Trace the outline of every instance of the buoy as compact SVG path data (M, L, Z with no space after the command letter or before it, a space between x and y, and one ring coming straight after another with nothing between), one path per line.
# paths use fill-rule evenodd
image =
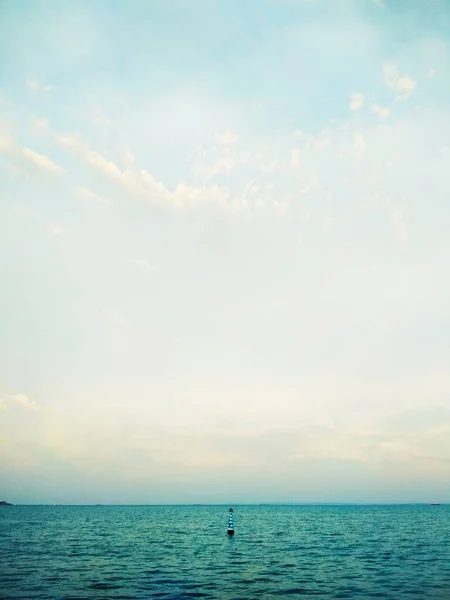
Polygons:
M227 531L228 535L234 535L234 517L233 508L230 508L229 510L228 521L228 527Z

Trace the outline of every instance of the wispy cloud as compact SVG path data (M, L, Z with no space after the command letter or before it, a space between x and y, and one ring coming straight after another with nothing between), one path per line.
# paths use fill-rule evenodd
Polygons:
M147 273L154 272L159 270L159 266L151 263L147 260L138 258L135 258L130 260L131 264L132 264L137 268L142 271Z
M63 169L52 160L48 157L33 150L28 148L22 148L21 151L22 155L26 158L36 166L41 169L51 171L57 173L61 172Z
M295 167L299 165L301 160L301 150L297 148L293 148L291 152L291 158L290 163L292 167Z
M111 126L111 122L106 115L101 114L97 114L92 120L92 123L95 125L109 127Z
M333 223L333 221L332 217L327 217L325 220L321 229L321 232L322 236L328 236L331 231Z
M0 136L0 152L4 153L16 163L28 164L42 171L45 171L49 173L59 174L63 172L63 168L47 156L36 151L30 148L19 146L13 136L9 135ZM17 164L18 168L21 165Z
M388 217L389 222L389 226L396 236L399 241L403 244L407 243L409 238L407 223L403 212L395 202L389 197L381 196L376 193L371 203L375 206L381 207Z
M64 229L61 225L57 224L52 224L49 229L50 233L51 236L55 237L59 237L63 235L64 233Z
M279 214L280 205L286 206L285 200L278 200L270 199L267 193L262 197L250 180L246 182L240 192L232 195L228 189L219 185L197 186L180 183L171 191L145 169L138 169L131 154L127 151L126 168L122 170L117 164L94 151L84 144L80 135L53 133L53 137L57 143L80 153L86 164L93 169L115 184L119 184L127 193L151 204L172 206L181 210L188 209L194 209L204 206L211 206L232 214L246 213L250 211L272 211ZM230 172L234 165L232 158L221 157L216 164L205 168L209 176L224 172ZM318 149L324 149L330 142L327 138L321 138L317 144ZM249 188L254 192L249 195ZM258 190L262 189L259 183Z
M353 93L350 98L350 109L353 111L357 111L361 109L364 105L364 94L360 93Z
M390 116L390 112L389 108L383 108L375 104L371 107L372 111L376 113L379 117L380 119L384 119Z
M9 396L9 401L18 405L27 410L34 411L39 409L39 405L35 400L26 395L22 394L17 394Z
M413 78L408 75L404 75L400 76L397 66L393 63L386 63L383 67L384 79L387 86L395 90L400 98L407 98L413 93L417 86L417 82Z
M103 204L109 204L109 201L103 197L102 197L88 188L81 186L73 188L73 192L78 198Z
M354 153L355 157L359 159L363 157L366 151L367 144L366 143L365 137L362 131L359 131L354 134L353 141L353 145Z
M50 92L54 87L54 86L46 84L44 84L35 79L30 78L26 82L26 86L28 90L34 93L40 93L38 92L46 93Z
M41 117L34 120L34 125L36 129L41 130L47 130L49 127L49 121L46 117Z
M216 143L223 145L232 145L236 143L238 139L238 137L236 133L232 131L228 130L225 131L221 133L217 134L216 133L215 139Z

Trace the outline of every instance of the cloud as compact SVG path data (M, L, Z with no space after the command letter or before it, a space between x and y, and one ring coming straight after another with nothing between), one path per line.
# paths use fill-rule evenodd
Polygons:
M409 96L415 89L417 85L416 81L410 77L410 76L406 75L399 78L397 82L395 87L398 92L400 96Z
M408 75L400 76L396 65L392 63L388 63L383 66L384 80L386 85L396 91L399 97L403 98L407 98L413 93L417 86L417 82Z
M60 173L64 170L47 156L29 148L24 147L20 147L11 135L0 135L0 151L8 155L15 161L18 159L34 166L41 170L53 173Z
M23 394L10 395L9 399L10 401L19 405L27 410L34 411L39 409L39 406L35 400Z
M62 234L63 236L64 231L63 227L57 224L52 224L50 227L50 235L56 237L60 237Z
M159 266L153 264L144 259L131 259L131 263L136 267L142 271L150 273L159 270Z
M53 132L53 137L57 143L63 146L70 147L75 149L84 150L84 145L79 135L73 134L65 134L57 133Z
M62 171L62 168L54 162L48 157L33 150L28 148L21 148L21 154L30 161L36 166L41 169L51 171L57 173Z
M44 92L42 93L47 93L54 89L54 86L50 85L46 85L41 83L35 79L28 79L26 82L26 86L31 92L35 93Z
M126 180L124 174L120 170L115 163L106 159L98 153L88 150L85 155L85 159L88 164L94 168L102 172L106 175L110 177L118 182L126 185Z
M382 207L387 213L389 220L389 225L399 241L404 244L408 242L409 237L407 224L403 213L397 205L389 197L385 197L375 194L372 202L374 206Z
M235 144L238 138L237 134L236 133L229 130L226 131L220 134L216 134L215 139L216 143L224 145L231 145Z
M8 135L0 135L0 151L7 152L13 150L15 145L14 144L13 139Z
M220 174L224 174L229 175L232 171L236 164L233 158L228 152L219 156L213 163L209 163L205 160L206 156L206 152L202 151L196 154L200 157L194 162L191 171L196 177L199 177L205 180L209 180Z
M291 152L291 158L290 163L292 167L295 167L299 165L301 158L301 153L300 149L296 148L293 148Z
M408 241L408 232L404 216L401 210L397 207L391 207L390 214L390 221L393 228L400 242L405 243Z
M305 185L301 190L301 193L306 195L313 194L320 188L321 184L321 179L319 173L316 172L311 175L309 179Z
M35 119L34 123L34 127L39 130L43 131L48 129L49 127L49 121L46 117L43 117Z
M380 119L384 119L390 116L390 112L389 108L381 108L381 107L377 105L373 105L371 108L372 111L376 113L379 117Z
M435 77L437 73L437 70L435 68L431 67L428 71L427 76L431 79Z
M363 107L364 103L364 95L361 93L353 93L350 98L350 109L353 111L357 111L361 109Z
M73 192L78 198L103 204L109 204L108 200L100 196L88 188L81 186L73 188Z
M125 191L134 196L152 204L168 205L178 209L191 209L206 206L212 206L230 213L247 213L252 210L266 212L271 210L277 214L286 210L287 204L285 200L269 199L266 185L263 200L261 184L257 189L247 182L240 191L232 195L227 188L215 185L197 187L181 182L171 191L144 169L138 170L133 157L129 150L125 154L126 169L122 170L113 162L87 147L78 135L53 133L53 137L56 142L79 153L87 165L115 184L120 184ZM221 157L217 163L208 168L215 174L219 172L229 173L234 165L234 161L225 155ZM319 141L319 148L326 147L329 143L329 139L323 139Z
M382 9L386 7L386 4L382 1L384 0L372 0L373 3L377 6Z
M354 134L353 140L353 144L354 156L360 160L365 154L366 148L366 143L364 135L360 130Z
M330 146L330 139L327 137L321 137L315 141L314 146L317 151L321 151L325 149L329 146Z
M92 119L92 123L95 125L109 127L111 126L111 122L110 121L105 115L101 114L96 116Z

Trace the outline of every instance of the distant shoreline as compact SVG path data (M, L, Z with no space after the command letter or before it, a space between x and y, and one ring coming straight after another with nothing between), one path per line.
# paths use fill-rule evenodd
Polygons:
M175 504L171 503L164 504L158 503L135 504L127 503L113 503L109 504L89 503L17 503L13 504L6 502L0 502L0 506L24 506L35 507L39 506L52 507L146 507L228 507L231 505L237 507L328 507L338 506L345 507L375 507L404 506L431 506L435 507L442 506L449 506L450 502L430 503L432 502L391 502L379 503L336 502L282 503L206 503L179 503Z

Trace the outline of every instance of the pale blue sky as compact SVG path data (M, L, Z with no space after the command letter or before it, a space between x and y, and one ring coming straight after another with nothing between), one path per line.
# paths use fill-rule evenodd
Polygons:
M444 0L228 0L18 1L0 3L0 494L12 502L450 501L450 240L450 107L450 4Z

